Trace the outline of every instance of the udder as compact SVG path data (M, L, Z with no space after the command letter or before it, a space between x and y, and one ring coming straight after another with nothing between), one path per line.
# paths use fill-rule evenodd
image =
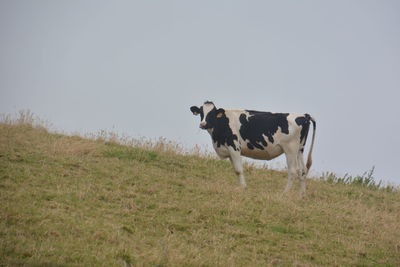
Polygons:
M270 145L263 150L255 148L253 149L246 148L242 148L241 153L241 155L251 158L255 159L266 160L270 160L277 157L283 153L282 149L279 145L273 146Z

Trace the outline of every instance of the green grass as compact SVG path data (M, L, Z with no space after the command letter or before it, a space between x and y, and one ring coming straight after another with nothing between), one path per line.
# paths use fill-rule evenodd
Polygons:
M350 184L308 179L308 190L305 198L300 198L296 189L288 195L282 194L286 181L286 173L246 166L247 190L241 189L229 162L196 155L185 155L154 145L150 150L139 146L126 146L111 142L50 133L45 129L21 122L15 125L8 123L0 123L0 266L138 266L400 266L400 193L396 190L379 190L355 183Z

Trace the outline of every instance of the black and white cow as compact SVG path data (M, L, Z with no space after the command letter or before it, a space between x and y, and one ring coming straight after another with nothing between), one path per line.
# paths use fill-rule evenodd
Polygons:
M233 166L242 186L246 187L241 158L241 155L256 159L270 160L277 157L285 152L288 168L288 182L285 191L286 193L292 186L294 177L300 178L300 191L303 196L306 189L305 182L305 178L312 163L312 151L315 137L316 121L308 114L276 113L255 111L251 110L225 110L221 108L217 109L213 102L206 101L201 107L193 106L190 109L193 114L201 116L200 128L208 131L212 138L214 148L219 157L223 159L229 158ZM307 164L304 164L303 154L311 120L313 124L313 132L312 141L308 155Z

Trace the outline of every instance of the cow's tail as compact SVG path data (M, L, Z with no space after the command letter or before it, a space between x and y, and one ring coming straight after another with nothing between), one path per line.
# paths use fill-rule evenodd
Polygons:
M310 116L309 118L313 125L313 134L310 148L307 159L306 168L306 172L307 174L312 164L312 152L314 144L316 128L316 122L314 118Z

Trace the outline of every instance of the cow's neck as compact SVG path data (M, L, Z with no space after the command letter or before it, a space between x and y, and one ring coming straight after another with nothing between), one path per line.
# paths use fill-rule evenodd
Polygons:
M233 134L232 130L229 125L229 120L227 117L223 117L216 120L216 123L213 129L212 128L209 132L212 138L213 142L217 144L217 147L220 147L222 145L226 145L231 146L236 150L237 148L235 144L234 145L234 140L238 139L236 135Z

